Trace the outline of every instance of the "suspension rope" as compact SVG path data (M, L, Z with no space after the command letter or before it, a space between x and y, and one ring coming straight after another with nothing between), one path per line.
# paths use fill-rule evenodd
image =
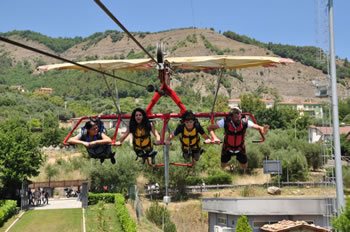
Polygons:
M94 0L97 5L115 22L132 40L149 56L152 60L153 61L159 66L158 62L157 62L151 54L139 43L136 39L123 25L108 9L100 0Z
M112 77L119 80L133 84L139 86L143 87L147 89L147 86L141 84L136 82L125 79L121 77L116 76L103 71L84 65L78 63L56 55L40 50L36 48L32 47L26 45L9 39L4 37L0 36L0 41L1 41L20 47L34 52L48 56L65 62L70 63L83 68L102 74L108 76Z
M115 107L118 115L122 114L121 113L116 100L113 96L113 94L112 90L109 85L107 81L107 79L105 75L103 75L103 78L108 90L109 94L110 94Z
M116 78L115 80L115 84L114 84L116 88L116 96L114 99L113 95L114 95L112 90L109 85L107 81L107 77L104 75L102 75L105 83L107 87L108 91L111 96L113 102L116 109L116 114L120 116L121 115L122 115L120 108L120 104L117 102L119 102L119 98L117 90ZM127 124L121 119L121 122L125 125ZM114 73L113 74L114 76Z
M213 114L217 98L219 89L220 87L221 81L223 74L223 69L220 69L220 75L218 79L217 84L216 90L213 103L211 111L211 114Z

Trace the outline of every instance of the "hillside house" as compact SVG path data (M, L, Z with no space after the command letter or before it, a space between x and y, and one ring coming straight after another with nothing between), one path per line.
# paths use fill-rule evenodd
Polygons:
M308 127L308 139L309 143L324 142L331 142L333 138L332 139L333 132L333 128L331 127L321 127L313 126L313 125ZM350 132L350 126L339 127L339 132L341 135L346 134L349 138Z
M51 88L42 87L42 88L37 89L33 92L41 94L50 95L53 93L53 89Z
M303 101L299 100L299 101L294 100L292 101L283 101L278 103L278 107L289 107L298 111L300 116L308 115L312 117L319 118L323 118L323 109L322 104L321 102L307 101ZM241 105L240 104L240 99L229 99L228 102L230 108ZM274 105L274 100L270 99L261 99L262 102L266 104L266 109L272 108Z
M15 91L21 92L24 93L25 91L24 87L21 85L13 85L9 87L10 90Z

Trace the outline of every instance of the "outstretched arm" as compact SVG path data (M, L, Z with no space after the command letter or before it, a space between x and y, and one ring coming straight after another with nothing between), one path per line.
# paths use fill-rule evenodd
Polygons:
M155 144L160 144L160 136L158 132L155 128L153 124L151 124L152 132L152 133L156 138Z
M165 140L165 144L169 145L171 141L175 136L173 132L171 133L170 133L166 141Z
M253 124L251 127L259 131L260 131L260 133L264 135L267 134L267 133L269 129L269 125L265 125L261 126L257 124Z
M215 130L219 128L220 128L220 126L216 124L212 124L207 127L207 128L209 132L213 142L215 143L219 143L221 142L219 138L216 135L214 131Z
M124 141L130 133L129 128L127 128L126 132L120 137L118 141L116 141L115 145L118 146L120 146Z
M77 144L81 144L85 146L86 147L90 146L88 144L88 142L84 141L81 140L81 134L79 134L73 137L69 138L67 142L72 145Z
M102 139L101 140L97 140L89 142L88 141L89 146L92 146L106 144L110 144L112 140L110 140L112 139L105 134L103 132L101 135Z

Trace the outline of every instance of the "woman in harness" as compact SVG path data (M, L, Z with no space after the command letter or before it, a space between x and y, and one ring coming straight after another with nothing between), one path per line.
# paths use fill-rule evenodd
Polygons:
M210 125L208 127L208 131L215 130L219 128L224 128L225 130L224 141L222 149L221 158L221 167L224 168L227 166L232 156L236 156L237 161L239 162L242 169L245 170L248 165L248 161L245 148L245 135L247 128L253 128L260 131L262 134L266 134L269 128L268 125L261 126L256 124L244 117L242 117L240 108L234 106L231 110L228 116L224 119L219 120L216 124ZM214 141L219 140L215 136Z
M155 129L153 123L150 122L144 110L140 108L135 108L132 113L129 124L129 127L123 136L116 143L116 145L121 145L130 133L133 135L133 147L135 152L137 156L136 160L141 156L142 160L143 165L150 156L152 165L156 164L155 163L155 157L157 154L157 152L153 150L153 147L151 137L151 132L156 138L155 144L159 144L160 139L160 135Z
M165 144L170 144L170 142L175 136L180 135L180 141L182 146L183 158L188 161L190 160L190 157L192 157L192 165L195 165L195 162L199 160L200 156L204 151L200 146L200 135L205 139L205 143L210 143L211 140L202 127L195 116L192 111L185 111L182 117L181 123L177 127L174 132L170 134Z
M112 165L113 164L117 163L114 157L115 155L111 148L111 139L102 131L98 124L98 121L91 120L86 122L85 126L83 127L82 132L74 137L70 138L68 141L69 144L81 144L85 146L90 157L100 159L100 162L103 163L105 159L111 158Z

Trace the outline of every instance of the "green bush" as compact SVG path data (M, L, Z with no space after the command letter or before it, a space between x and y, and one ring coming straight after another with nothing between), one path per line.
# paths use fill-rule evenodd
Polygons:
M131 218L127 209L125 206L125 201L124 197L120 194L115 194L115 200L114 198L117 215L122 227L125 232L135 232L137 231L136 224Z
M176 232L176 225L172 222L167 222L164 226L164 231L167 232Z
M243 215L238 218L236 228L236 232L251 232L253 231L250 225L249 226L248 218L244 215Z
M16 213L16 201L14 200L7 200L2 202L0 209L0 227L13 215Z
M230 174L226 173L219 173L219 174L207 177L205 180L205 183L209 185L218 184L231 184L232 182L232 176Z
M340 215L339 216L332 219L332 224L333 228L340 232L346 232L350 231L350 201L348 198L347 200L345 208L345 209L342 210Z
M115 201L115 194L111 193L99 193L97 194L93 193L89 193L88 196L88 204L91 205L97 204L100 201L102 201L106 203L114 203Z
M345 188L350 188L350 168L348 167L343 167L343 181Z
M204 179L198 176L188 176L185 181L186 181L186 185L197 185L202 183L203 180Z
M154 202L156 203L152 203L152 204L146 212L146 218L150 221L157 225L160 228L162 228L163 222L164 220L164 231L168 232L172 232L176 231L176 227L174 223L170 221L170 214L166 207L162 206L159 205L158 202Z

